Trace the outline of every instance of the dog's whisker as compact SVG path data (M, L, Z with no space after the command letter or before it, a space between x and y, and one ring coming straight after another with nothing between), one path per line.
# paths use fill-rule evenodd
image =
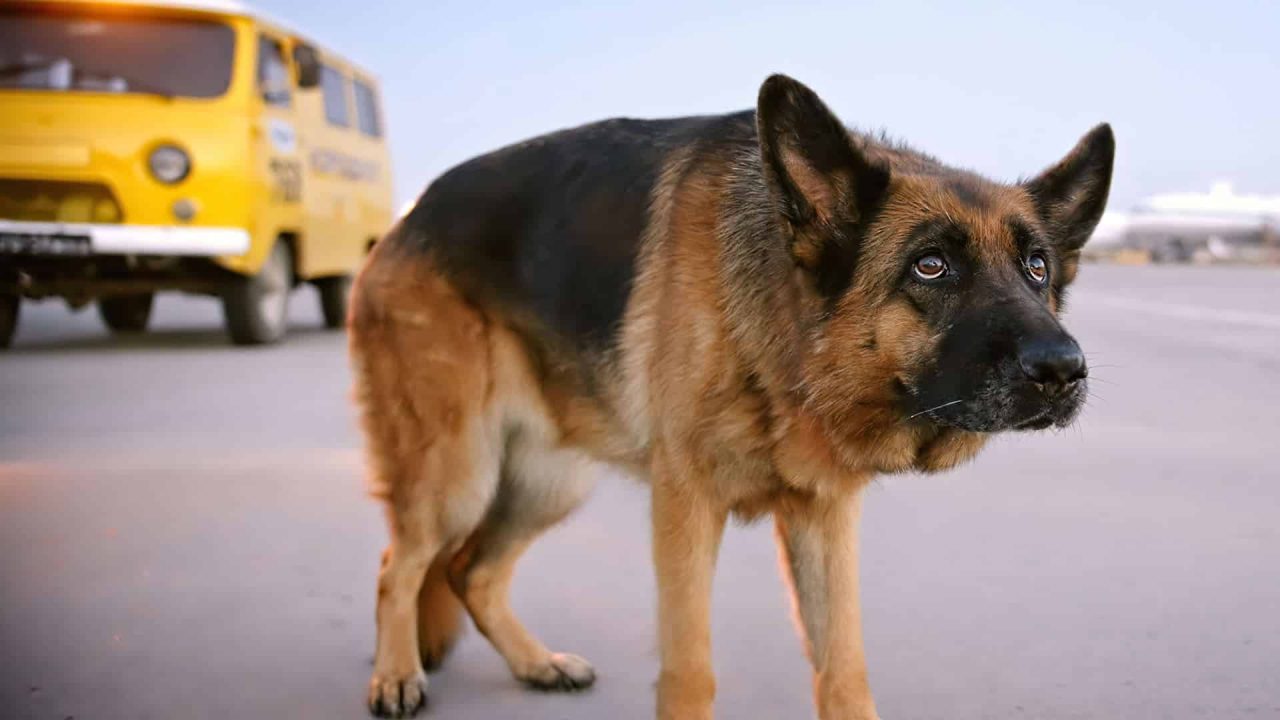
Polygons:
M949 402L943 403L934 407L923 410L911 415L907 419L909 420L933 412L937 410L963 402L963 399L958 399Z

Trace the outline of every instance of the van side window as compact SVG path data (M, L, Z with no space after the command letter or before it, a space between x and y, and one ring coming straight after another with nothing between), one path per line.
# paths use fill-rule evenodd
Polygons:
M355 102L358 128L364 134L371 137L380 137L382 132L375 90L368 84L360 80L354 80Z
M291 100L291 80L282 45L277 41L265 36L259 36L258 83L264 101L271 105L288 107Z
M344 127L350 127L350 121L347 97L347 80L340 71L328 65L323 65L321 69L321 84L325 117L329 124Z

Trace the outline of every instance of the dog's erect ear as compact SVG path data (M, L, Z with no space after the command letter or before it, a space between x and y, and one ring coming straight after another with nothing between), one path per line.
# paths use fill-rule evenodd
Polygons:
M838 237L841 231L866 221L883 198L889 183L889 169L868 159L856 146L848 131L812 90L786 75L773 75L764 82L760 90L756 120L764 172L783 215L795 231L792 252L803 266L816 269L827 249L821 245L832 242L851 242L855 239Z
M1115 142L1111 127L1104 123L1095 127L1083 137L1066 157L1025 184L1047 229L1063 252L1072 253L1079 251L1089 238L1101 218L1106 206L1113 169Z

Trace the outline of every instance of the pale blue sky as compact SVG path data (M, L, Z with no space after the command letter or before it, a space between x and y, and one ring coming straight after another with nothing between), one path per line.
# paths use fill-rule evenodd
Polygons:
M817 2L808 3L718 2L479 2L392 0L359 4L334 0L258 0L257 5L296 24L378 74L382 81L399 203L412 198L437 174L472 155L542 132L615 115L650 117L730 111L752 106L760 80L775 70L791 74L815 88L849 125L886 130L947 161L1008 181L1033 172L1057 158L1092 124L1105 120L1115 125L1119 148L1112 209L1124 209L1151 192L1207 189L1213 180L1229 178L1240 192L1280 193L1280 2L1150 0L1097 2Z

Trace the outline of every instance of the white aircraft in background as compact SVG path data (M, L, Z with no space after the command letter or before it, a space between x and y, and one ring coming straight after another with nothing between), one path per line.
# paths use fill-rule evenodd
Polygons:
M1171 247L1175 256L1167 259L1187 259L1198 247L1205 247L1215 258L1232 256L1240 246L1257 245L1269 238L1275 238L1280 230L1280 195L1236 194L1229 182L1216 182L1207 193L1186 192L1158 194L1144 199L1130 212L1106 212L1091 241L1099 250L1109 247L1128 246L1152 250L1157 255Z

